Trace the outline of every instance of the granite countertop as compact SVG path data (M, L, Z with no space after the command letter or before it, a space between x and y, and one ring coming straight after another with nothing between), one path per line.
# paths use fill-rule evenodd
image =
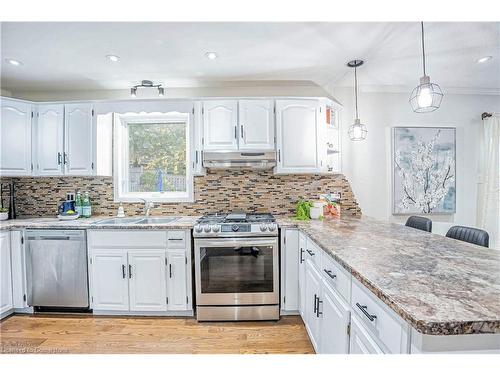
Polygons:
M129 223L117 224L92 224L98 221L113 218L113 217L98 216L89 218L81 218L76 220L66 221L61 221L56 218L25 218L12 220L0 221L0 229L20 229L24 228L35 229L191 229L194 225L199 216L178 216L178 219L170 223L138 224ZM150 216L154 218L157 216Z
M312 221L303 222L287 218L278 218L278 224L282 227L290 226L298 228L313 239L320 247L400 316L418 331L424 334L439 335L485 333L500 333L500 251L486 248L392 223L366 218L326 219L322 221Z

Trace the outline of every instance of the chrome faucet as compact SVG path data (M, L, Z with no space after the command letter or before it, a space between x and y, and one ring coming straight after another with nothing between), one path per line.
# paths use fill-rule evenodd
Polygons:
M140 200L144 202L144 212L146 217L149 217L150 215L150 211L155 207L153 202L149 201L145 200L147 199L140 198Z

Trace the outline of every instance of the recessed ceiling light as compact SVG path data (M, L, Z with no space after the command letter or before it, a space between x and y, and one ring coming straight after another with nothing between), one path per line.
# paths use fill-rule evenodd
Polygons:
M24 64L20 61L15 59L10 58L6 58L5 61L10 64L14 66L19 66Z
M219 55L215 52L206 52L205 54L206 58L208 58L210 60L215 60L218 56Z
M106 55L106 58L111 61L114 62L118 62L120 59L120 57L116 55Z
M485 56L477 60L478 63L483 63L488 61L492 59L494 57L490 56Z

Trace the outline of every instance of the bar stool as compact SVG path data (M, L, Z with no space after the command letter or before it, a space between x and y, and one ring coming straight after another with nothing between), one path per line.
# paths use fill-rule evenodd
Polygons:
M433 231L432 230L432 221L429 219L424 217L416 216L410 216L407 220L405 225L413 228L429 232Z
M448 237L463 241L485 247L489 247L489 235L486 231L479 229L470 227L460 226L453 226L447 231L446 237Z

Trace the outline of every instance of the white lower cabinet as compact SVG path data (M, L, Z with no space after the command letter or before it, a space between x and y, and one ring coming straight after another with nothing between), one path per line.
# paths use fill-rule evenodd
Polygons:
M298 282L299 264L298 260L299 254L299 231L296 229L285 229L282 231L281 256L281 269L285 271L281 273L281 310L290 313L290 312L295 313L299 310L299 289Z
M127 250L105 249L92 250L92 259L91 263L92 271L92 306L94 310L108 310L127 311L129 308L129 294Z
M8 231L1 231L0 234L0 319L8 315L12 311L13 307L12 280L11 255L10 234Z
M299 232L298 249L298 276L299 298L299 312L303 319L305 319L306 294L306 290L305 285L306 285L305 276L306 264L305 260L306 242L306 237L303 233Z
M139 314L146 313L150 315L170 312L192 312L190 265L190 241L184 241L180 247L181 241L174 241L169 238L189 238L189 231L127 231L94 230L89 232L88 237L91 259L91 293L92 309L98 314L108 311L127 312L131 314Z
M321 327L320 348L319 352L325 354L347 354L349 351L349 333L350 311L349 306L338 293L331 288L325 281L323 281L322 290L322 296L319 304L319 313L321 317Z
M376 343L368 332L368 331L359 321L357 317L354 314L351 318L350 339L350 354L383 354L382 350Z
M167 307L167 291L165 270L166 260L165 250L142 250L129 251L128 256L128 270L129 284L130 310L137 311L165 311Z
M320 316L318 312L318 302L320 298L321 290L321 277L320 275L310 260L306 260L306 282L305 307L306 327L313 346L317 352L319 352L320 334Z
M168 279L167 283L168 291L168 309L171 311L182 311L187 309L188 302L187 285L186 281L187 279L187 258L184 252L169 251L167 255L168 267Z

